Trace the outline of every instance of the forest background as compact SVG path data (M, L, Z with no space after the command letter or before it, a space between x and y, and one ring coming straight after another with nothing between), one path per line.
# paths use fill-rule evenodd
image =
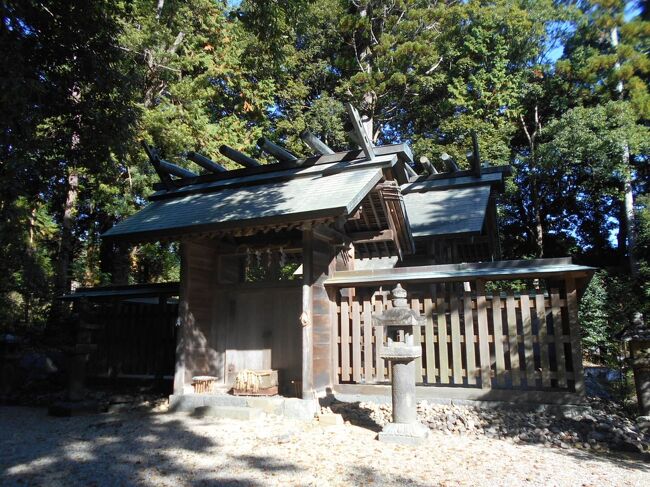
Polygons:
M637 310L650 316L650 198L648 191L650 99L650 2L534 0L283 0L229 2L216 0L2 0L0 12L0 333L38 330L58 318L54 298L77 286L168 281L179 279L178 247L173 244L116 245L101 239L100 234L144 205L156 177L138 141L155 145L166 159L190 168L185 152L198 151L231 168L217 150L224 143L264 160L254 142L263 134L299 154L310 154L298 135L307 128L336 150L348 149L344 103L351 102L370 120L375 144L409 142L417 157L426 156L436 165L445 151L464 166L472 129L478 133L482 157L493 165L510 164L514 169L499 207L501 247L506 259L573 255L575 261L599 267L580 308L585 347L593 360L616 364L620 358L619 334Z

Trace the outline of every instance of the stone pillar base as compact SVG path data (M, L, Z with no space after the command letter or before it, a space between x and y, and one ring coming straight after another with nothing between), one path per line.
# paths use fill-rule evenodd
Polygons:
M387 423L378 435L377 439L380 441L402 444L414 445L418 445L424 442L429 437L430 431L427 427L418 422L413 423Z

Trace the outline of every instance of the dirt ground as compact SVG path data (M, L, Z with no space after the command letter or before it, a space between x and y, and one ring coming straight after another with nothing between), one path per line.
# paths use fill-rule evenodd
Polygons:
M167 485L172 486L199 485L311 485L315 486L352 485L449 486L453 485L644 486L650 485L650 465L640 457L617 455L598 455L574 449L551 449L536 445L517 445L509 441L459 436L433 432L426 444L417 447L386 444L375 441L375 432L351 425L323 427L316 422L306 423L269 416L259 420L243 421L193 417L185 413L126 413L67 418L49 418L45 410L19 407L0 407L0 485L89 486Z

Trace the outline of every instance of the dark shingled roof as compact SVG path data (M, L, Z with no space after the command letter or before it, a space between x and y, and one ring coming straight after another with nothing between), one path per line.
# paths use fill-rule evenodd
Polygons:
M469 174L465 171L454 173L445 173L427 177L420 177L417 181L402 185L401 189L404 194L416 192L421 192L436 191L454 188L482 186L491 186L500 187L503 183L504 174L509 166L500 166L489 169L492 172L485 172L479 177Z
M346 168L346 171L330 173L327 169L335 169L336 164L322 166L321 171L297 170L291 179L276 181L255 181L252 185L236 187L224 187L208 192L175 195L171 198L154 201L134 215L119 223L105 233L104 237L118 237L133 240L213 231L223 229L301 221L350 213L382 178L382 171L377 165Z
M404 194L404 199L413 237L421 237L451 234L480 233L482 229L490 193L490 186L477 186L446 190L423 192L416 192Z

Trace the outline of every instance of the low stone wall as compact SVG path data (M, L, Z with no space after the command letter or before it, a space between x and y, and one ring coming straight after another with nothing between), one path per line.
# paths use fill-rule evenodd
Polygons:
M192 412L199 408L209 407L216 408L254 408L268 414L273 414L291 419L306 420L312 420L319 409L319 403L315 400L306 400L295 398L285 398L280 396L260 397L234 396L226 394L174 394L169 397L169 412L183 411Z

